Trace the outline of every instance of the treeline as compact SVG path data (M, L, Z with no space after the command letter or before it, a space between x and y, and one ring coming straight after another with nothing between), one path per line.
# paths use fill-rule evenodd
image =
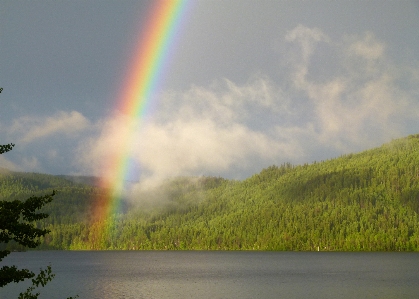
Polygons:
M0 189L3 197L12 198L52 188L59 191L57 197L47 209L51 216L43 224L52 231L42 242L41 249L167 249L180 250L189 249L202 250L356 250L419 251L419 135L412 135L364 152L342 156L331 160L296 166L289 164L269 167L243 181L233 181L220 178L179 178L168 181L155 190L140 194L136 202L125 202L125 209L106 220L91 219L91 199L104 191L93 186L51 176L40 184L28 174L8 173L0 174ZM36 177L47 175L32 174Z

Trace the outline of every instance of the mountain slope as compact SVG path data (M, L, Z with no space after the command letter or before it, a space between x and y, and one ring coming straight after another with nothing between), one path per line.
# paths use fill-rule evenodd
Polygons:
M46 224L52 231L50 236L43 241L43 248L72 249L228 249L253 250L419 250L419 135L412 135L370 150L308 165L295 166L288 164L270 167L243 181L231 181L218 178L180 178L165 183L156 193L150 192L139 195L138 202L130 204L129 213L117 215L101 223L88 221L89 196L101 191L91 186L76 184L67 180L69 185L61 185L65 200L57 200L57 206L50 208L51 217ZM18 183L28 189L45 190L61 184L51 178L55 183ZM4 186L2 177L0 186ZM152 204L157 200L159 204Z

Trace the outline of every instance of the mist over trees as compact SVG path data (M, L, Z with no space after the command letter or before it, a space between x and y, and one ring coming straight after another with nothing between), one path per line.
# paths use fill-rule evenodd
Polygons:
M4 173L0 175L0 188L3 199L12 200L22 198L31 193L49 192L54 189L58 190L55 200L43 209L52 216L38 222L52 232L41 239L40 249L83 249L106 250L111 249L138 250L142 249L203 250L321 250L369 251L374 250L399 251L419 251L419 135L412 135L364 152L346 155L331 160L302 165L287 164L269 167L243 181L236 181L213 177L188 178L184 177L175 178L162 184L156 193L150 191L139 194L136 202L124 201L122 210L108 219L93 219L92 198L100 199L106 192L94 186L68 180L64 177L29 173ZM165 200L156 205L154 199L164 195Z

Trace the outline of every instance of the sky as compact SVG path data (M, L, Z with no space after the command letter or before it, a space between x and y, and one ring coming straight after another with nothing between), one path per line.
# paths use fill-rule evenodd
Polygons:
M133 168L128 178L133 181L164 178L181 175L208 175L236 179L244 179L271 165L312 163L375 147L395 139L419 132L419 1L331 1L199 0L190 2L172 46L149 110L137 125L131 146ZM119 128L125 124L114 117L118 112L116 102L122 91L134 50L145 23L150 1L38 1L0 0L0 86L4 89L0 95L0 144L15 143L13 151L0 156L0 166L11 170L55 174L100 175L109 154L118 147L118 134L106 135L110 127Z

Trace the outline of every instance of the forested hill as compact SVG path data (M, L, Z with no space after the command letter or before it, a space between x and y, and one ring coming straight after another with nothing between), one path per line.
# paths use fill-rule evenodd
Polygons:
M49 214L48 223L60 223L84 221L89 214L90 200L99 190L85 183L78 183L75 181L82 181L82 178L74 177L67 179L63 176L58 176L36 173L12 172L3 168L0 171L0 200L20 200L25 199L33 195L42 195L57 190L57 194L52 202L47 205L43 211Z
M177 178L165 183L156 190L141 194L135 202L126 202L122 212L103 222L90 218L90 201L94 194L102 194L100 189L65 178L44 175L0 172L0 187L2 199L20 198L31 193L55 189L59 191L54 202L47 208L50 216L44 224L52 231L40 248L71 249L193 249L238 250L419 250L419 135L412 135L370 150L308 165L294 166L290 164L270 167L243 181L233 181L220 178Z

